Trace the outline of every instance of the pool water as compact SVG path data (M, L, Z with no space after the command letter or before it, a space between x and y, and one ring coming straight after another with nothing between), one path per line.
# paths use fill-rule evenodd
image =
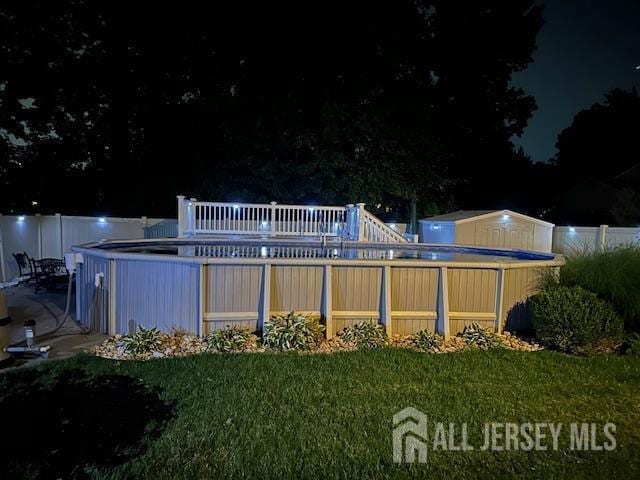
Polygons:
M257 243L225 242L200 242L173 242L134 243L111 243L97 248L125 253L220 258L307 258L330 259L375 260L415 260L489 262L495 261L552 260L554 255L525 251L491 249L467 247L428 245L404 245L379 247L369 246L364 247L332 245L289 243L274 241L268 241Z

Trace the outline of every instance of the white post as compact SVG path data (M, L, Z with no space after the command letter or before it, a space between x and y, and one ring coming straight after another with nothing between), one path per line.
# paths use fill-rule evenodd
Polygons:
M599 251L604 251L606 248L606 237L608 226L609 225L600 225L599 227L597 239L597 246L596 246Z
M116 334L117 323L116 310L116 264L114 259L109 259L109 273L108 296L108 333L111 337Z
M263 267L262 276L260 300L259 323L259 328L263 335L265 332L265 323L270 317L270 313L271 305L270 307L271 291L270 285L271 275L271 265L265 264Z
M275 235L276 231L276 208L277 202L273 201L271 203L270 201L271 208L270 229L270 231L271 235ZM286 229L289 226L285 226Z
M365 203L357 203L358 211L358 236L357 240L360 241L364 241L365 228L364 221L365 208Z
M62 217L60 213L55 213L55 217L56 216L58 220L57 224L58 224L59 231L60 245L60 254L61 252L60 258L64 257L64 246L63 239L64 241L63 232L63 226Z
M187 232L193 233L196 228L196 207L192 204L198 200L195 198L190 198L187 207L187 222L188 228Z
M495 307L496 316L495 329L495 333L502 333L502 322L503 308L502 308L504 289L504 269L501 268L496 271L496 284Z
M204 264L200 264L199 273L199 287L198 291L199 295L198 302L198 333L201 337L205 335L204 328L204 318L206 287L206 272L208 267Z
M388 336L391 337L393 333L392 325L391 306L391 266L382 266L382 282L380 305L380 316L381 322L385 327Z
M437 333L441 334L447 340L450 336L449 313L448 277L447 272L447 267L440 267L439 270L438 284L437 313L437 322L436 326Z
M38 258L42 258L43 254L43 250L42 231L41 218L40 214L35 214L35 217L38 223Z
M332 314L333 307L332 306L332 265L324 265L321 302L321 314L324 318L325 322L325 328L326 338L329 339L333 338L334 334L334 326Z
M178 238L183 238L185 229L184 207L185 197L184 195L179 195L175 198L177 198L177 204L178 226Z

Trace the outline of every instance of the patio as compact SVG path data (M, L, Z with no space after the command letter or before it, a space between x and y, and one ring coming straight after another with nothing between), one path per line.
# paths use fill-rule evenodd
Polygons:
M7 305L12 321L10 325L10 340L12 344L23 341L25 337L23 328L25 320L32 319L36 322L37 345L50 345L49 358L54 359L66 358L87 348L101 343L107 336L94 332L84 334L74 321L75 315L75 298L72 298L70 316L60 330L49 336L39 337L50 331L56 326L56 322L64 316L64 312L66 300L66 291L41 291L35 294L33 285L20 285L4 289ZM30 363L40 359L32 359Z

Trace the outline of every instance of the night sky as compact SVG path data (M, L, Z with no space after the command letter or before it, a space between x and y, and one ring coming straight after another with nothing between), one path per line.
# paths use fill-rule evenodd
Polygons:
M640 71L634 68L640 64L640 0L545 0L543 16L546 22L538 36L538 48L534 55L534 62L523 72L514 77L514 84L523 88L530 94L534 95L538 106L522 138L514 140L517 145L521 145L534 161L546 161L554 156L558 132L569 126L576 113L603 99L603 94L614 88L629 89L634 86L640 89Z

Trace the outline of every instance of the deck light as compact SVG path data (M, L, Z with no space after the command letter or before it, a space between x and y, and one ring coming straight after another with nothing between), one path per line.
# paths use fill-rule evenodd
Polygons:
M101 217L98 219L99 223L106 223L106 219L105 217Z
M502 217L503 221L508 221L510 217L508 216L510 215L504 214Z
M432 230L438 230L440 229L440 225L439 224L435 224L431 226Z
M393 223L389 225L390 227L390 228L394 229L396 228L396 224L393 224Z
M240 207L237 205L233 205L233 209L237 209Z
M307 209L311 212L312 212L316 209L314 207L310 207Z
M573 234L574 232L575 234L575 227L569 227L569 232Z
M24 222L25 218L25 216L24 215L20 215L19 217L18 215L17 221L20 222Z

